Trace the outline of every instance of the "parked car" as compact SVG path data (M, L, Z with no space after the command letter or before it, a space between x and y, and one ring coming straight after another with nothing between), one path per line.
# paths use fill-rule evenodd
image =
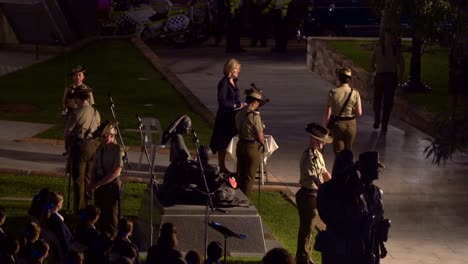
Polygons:
M373 8L369 4L367 0L317 0L313 1L309 1L307 12L304 17L303 22L298 29L298 39L309 36L346 36L369 37L376 37L379 33L380 19Z

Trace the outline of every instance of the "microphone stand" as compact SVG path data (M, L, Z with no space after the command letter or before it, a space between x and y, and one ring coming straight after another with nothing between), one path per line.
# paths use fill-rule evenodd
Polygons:
M119 204L119 213L120 217L123 217L123 210L124 198L123 200L125 190L126 180L127 169L131 168L129 163L128 161L128 157L126 147L124 143L122 135L120 130L119 123L116 117L115 110L115 106L112 98L109 92L110 109L115 123L115 127L119 136L120 142L120 144L124 151L123 162L125 163L124 167L124 171L122 179L122 185L120 195L121 200Z
M154 245L153 244L153 236L154 232L153 223L153 206L154 192L154 188L158 191L157 181L155 179L154 172L153 170L154 166L153 162L150 162L150 159L147 148L145 138L142 131L143 125L142 121L138 114L136 114L136 117L138 121L138 127L140 134L140 136L145 155L149 165L150 175L150 180L149 184L150 190L150 246Z
M200 157L199 149L200 143L197 135L194 129L191 129L192 137L193 137L193 141L195 144L196 153L198 162L200 167L202 177L203 177L205 188L205 192L198 189L196 190L203 194L207 196L207 200L205 208L205 212L204 233L204 261L206 262L207 258L207 254L206 252L208 241L208 228L209 218L211 214L215 212L212 197L215 193L211 193L208 186L204 169L203 164ZM210 208L212 213L208 213L208 208Z

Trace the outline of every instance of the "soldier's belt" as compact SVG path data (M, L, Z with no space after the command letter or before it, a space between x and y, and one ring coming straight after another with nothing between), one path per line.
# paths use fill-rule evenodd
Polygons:
M304 187L301 187L300 190L301 191L308 193L316 193L319 192L315 189L312 189Z
M249 139L239 138L239 142L246 143L258 143L258 141L253 139Z

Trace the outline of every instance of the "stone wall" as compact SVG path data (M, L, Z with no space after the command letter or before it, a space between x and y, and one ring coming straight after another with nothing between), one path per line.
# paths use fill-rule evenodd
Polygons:
M351 84L352 87L358 90L363 100L372 102L372 82L370 73L357 65L349 59L332 48L328 47L326 42L328 38L308 38L307 45L307 68L333 84L336 83L335 69L341 66L345 66L351 68L353 77ZM401 96L396 95L392 115L431 135L433 134L432 120L434 120L434 115L424 110L411 105Z

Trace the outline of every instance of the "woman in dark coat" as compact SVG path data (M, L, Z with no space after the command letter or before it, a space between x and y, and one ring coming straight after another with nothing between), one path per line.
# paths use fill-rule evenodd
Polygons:
M210 143L210 147L213 153L218 153L218 162L221 173L230 173L226 167L225 163L226 149L232 139L237 133L235 125L235 112L246 104L240 102L239 90L236 83L240 70L241 65L239 61L235 59L230 59L224 66L224 76L218 84L218 108L213 133Z

